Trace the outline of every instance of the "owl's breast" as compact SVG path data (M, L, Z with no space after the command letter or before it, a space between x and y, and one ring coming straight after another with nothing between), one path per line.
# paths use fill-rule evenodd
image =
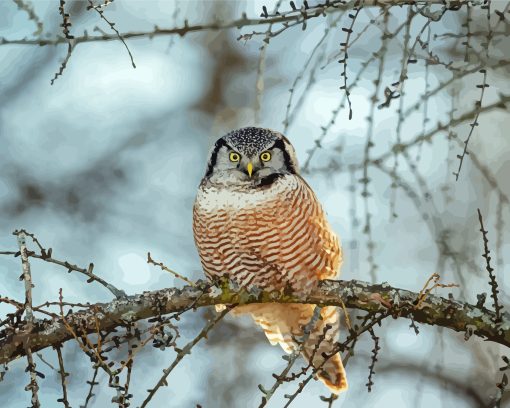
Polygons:
M291 175L280 178L269 187L257 189L233 189L205 185L200 187L194 206L193 217L193 225L195 240L204 270L211 279L226 275L243 286L254 285L265 288L280 289L288 285L301 288L319 279L336 275L340 258L340 251L337 238L331 230L320 205L312 191L300 178Z
M289 175L281 177L269 186L254 188L248 185L244 186L208 185L200 185L195 204L207 212L211 212L221 210L227 210L237 212L242 212L248 209L260 211L265 206L273 202L277 202L294 195L300 190L300 184L295 176Z

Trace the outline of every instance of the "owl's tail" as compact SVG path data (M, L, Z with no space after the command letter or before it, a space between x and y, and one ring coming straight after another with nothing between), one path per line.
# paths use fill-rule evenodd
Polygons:
M330 357L334 349L339 333L339 316L337 308L329 305L321 310L321 317L317 322L302 350L303 355L314 367L318 369L317 376L332 392L337 394L348 389L348 385L344 368L339 352ZM310 307L310 315L309 322L313 314L314 306L308 305L302 305ZM325 356L329 357L325 360Z
M317 376L332 392L337 394L348 389L348 385L345 372L339 352L330 357L329 356L334 349L339 333L339 315L336 307L330 306L322 308L320 317L316 322L314 327L301 349L301 353L310 364L317 369ZM279 344L286 352L290 353L301 346L295 340L303 335L303 328L311 321L315 306L299 304L272 304L270 305L250 305L248 310L252 315L254 319L263 329L271 344ZM330 358L325 359L324 354Z

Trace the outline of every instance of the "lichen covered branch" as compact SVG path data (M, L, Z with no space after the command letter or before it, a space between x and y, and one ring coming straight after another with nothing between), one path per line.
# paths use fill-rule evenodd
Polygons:
M31 331L25 325L15 332L8 329L0 330L0 365L25 355L24 343L29 341L34 352L61 343L74 338L65 325L71 326L84 333L97 333L98 327L102 331L109 331L121 325L127 320L132 322L183 310L219 304L228 304L233 305L251 303L276 302L285 303L307 303L322 306L330 305L342 307L342 301L348 307L374 313L386 311L396 318L401 317L411 318L415 323L423 323L448 328L455 331L478 335L483 338L510 347L510 316L505 313L501 315L501 322L495 323L495 313L484 308L430 294L418 305L419 293L409 291L392 287L387 283L372 285L362 281L323 281L320 286L307 295L301 294L266 292L254 289L249 291L233 288L228 283L211 287L199 281L196 287L170 288L147 292L115 300L109 303L98 303L84 310L68 314L65 318L66 324L60 319L36 321Z

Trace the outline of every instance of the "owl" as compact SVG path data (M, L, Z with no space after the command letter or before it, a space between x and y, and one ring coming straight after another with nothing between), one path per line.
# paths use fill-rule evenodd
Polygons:
M332 230L317 197L300 174L294 149L288 139L276 131L253 127L246 127L229 133L216 141L210 153L205 175L200 184L193 210L193 224L194 238L205 274L213 281L225 276L242 287L256 287L269 291L281 291L287 288L296 292L307 293L322 279L337 278L341 261L341 250L338 238ZM261 326L271 345L279 344L288 354L300 348L297 339L303 336L303 328L311 321L315 306L308 304L289 304L267 303L238 306L235 310L238 314L250 314L257 325ZM339 315L335 307L329 306L321 308L321 315L301 349L301 353L309 363L318 369L317 375L332 392L338 393L347 389L346 376L340 355L336 354L324 363L323 353L330 353L338 339Z

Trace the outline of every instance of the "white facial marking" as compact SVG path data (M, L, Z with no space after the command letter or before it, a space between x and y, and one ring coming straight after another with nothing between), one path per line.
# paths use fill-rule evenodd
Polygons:
M298 182L295 176L291 175L286 175L277 180L268 188L254 189L250 187L242 188L232 188L227 185L209 185L205 188L200 188L197 197L197 204L205 210L211 212L222 209L234 209L238 210L256 207L260 205L265 205L269 202L286 195L289 190L298 188Z

